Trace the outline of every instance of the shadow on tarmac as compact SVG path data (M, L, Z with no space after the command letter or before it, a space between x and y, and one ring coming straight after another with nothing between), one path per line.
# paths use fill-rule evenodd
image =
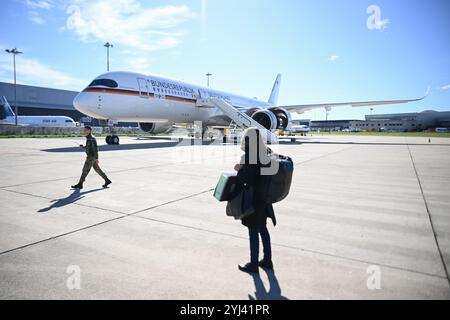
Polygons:
M180 147L194 145L194 143L199 145L199 141L195 142L192 138L188 140L147 143L135 143L115 145L102 145L97 148L101 152L116 151L135 150L148 149L163 148ZM294 145L311 144L334 145L364 145L371 146L369 145L378 146L430 146L428 147L450 146L450 144L414 143L392 143L348 142L338 142L316 141L312 141L302 140L293 142L291 141L281 141L277 142L281 145ZM40 150L45 152L60 153L78 153L76 152L84 153L85 151L78 147L64 147L62 148L58 148L46 149ZM213 144L213 141L203 141L201 145L206 146ZM225 145L221 143L217 145ZM233 144L232 142L227 144Z
M60 199L51 201L52 204L48 207L38 210L39 213L44 213L49 211L53 209L60 208L73 203L85 197L84 196L84 195L95 192L100 191L105 189L103 188L97 188L99 189L95 189L87 191L82 192L78 189L73 190L73 191L70 195L65 198Z
M136 143L113 145L104 145L98 146L99 152L131 150L161 148L189 146L195 143L192 141L181 141L183 142L175 141L169 141L167 142L145 143ZM40 151L48 152L65 153L85 152L84 149L77 147L67 147L63 148L44 149ZM212 142L206 141L201 144L204 145L210 145Z
M249 300L289 300L288 298L282 295L281 288L277 278L274 271L271 271L263 269L267 274L270 286L268 292L265 287L259 274L253 274L251 275L253 279L255 287L255 296L248 294Z

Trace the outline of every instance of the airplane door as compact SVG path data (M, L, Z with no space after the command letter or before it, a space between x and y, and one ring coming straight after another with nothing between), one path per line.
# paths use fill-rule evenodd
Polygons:
M148 85L146 79L141 78L137 78L138 83L139 87L140 97L143 98L149 98L149 90Z

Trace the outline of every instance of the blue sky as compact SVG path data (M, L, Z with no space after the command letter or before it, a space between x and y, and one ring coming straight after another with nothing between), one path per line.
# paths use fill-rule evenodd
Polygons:
M17 60L19 83L75 90L80 90L95 77L106 70L106 49L102 46L107 40L115 45L111 52L111 69L161 74L198 84L205 84L205 72L212 72L211 86L226 91L266 100L277 73L283 74L279 103L284 105L420 97L431 85L431 92L426 100L412 104L374 108L373 113L424 111L429 109L450 111L450 1L444 0L339 0L278 1L272 0L198 0L186 1L114 0L2 0L0 4L0 81L12 82L12 58L3 51L7 48L17 47L24 52ZM334 108L329 115L329 119L361 119L371 111L367 108L349 108ZM304 113L300 118L321 119L325 117L324 109ZM374 17L373 4L379 11L379 19L368 19Z

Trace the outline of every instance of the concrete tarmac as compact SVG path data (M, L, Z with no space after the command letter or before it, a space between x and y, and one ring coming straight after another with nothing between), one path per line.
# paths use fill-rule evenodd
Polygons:
M450 139L433 138L430 144L426 138L343 136L324 135L302 138L296 143L283 143L273 147L276 151L292 157L296 165L291 194L282 202L274 205L279 225L275 227L268 221L273 244L274 273L261 270L260 276L251 276L238 271L237 264L249 261L247 228L225 215L225 204L213 199L213 190L221 172L230 172L240 156L239 147L231 145L183 145L165 140L151 140L122 137L120 146L105 146L103 138L99 138L101 166L113 182L109 189L101 189L102 179L93 171L89 174L84 189L79 192L69 189L79 179L85 155L75 145L84 142L82 138L52 139L0 139L0 299L372 299L450 299L449 275L450 261Z

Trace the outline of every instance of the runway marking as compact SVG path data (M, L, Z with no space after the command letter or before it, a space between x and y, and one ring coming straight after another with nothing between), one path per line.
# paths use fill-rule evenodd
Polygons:
M429 220L432 231L437 248L446 276L446 278L450 287L450 279L449 272L447 268L443 254L441 249L440 246L437 233L435 229L433 221L429 207L426 199L421 181L411 151L409 145L407 145L407 147L412 164L418 183L420 190L424 203Z
M191 159L186 161L179 162L175 163L163 164L158 164L147 166L133 168L119 169L120 170L107 171L108 174L120 173L130 171L137 170L141 170L158 167L163 166L167 167L177 165L187 164L192 163ZM50 182L60 181L70 179L75 179L79 178L79 175L75 176L74 176L58 178L49 180L43 180L24 183L12 185L2 186L0 186L0 189L12 188L17 187L36 184ZM219 158L223 159L222 155L221 157L216 157L206 158L203 160L208 161L213 160ZM82 166L79 167L82 168Z
M446 279L446 277L436 274L429 273L406 268L385 264L377 262L348 257L320 251L298 247L281 244L277 243L272 243L272 246L279 247L307 252L311 253L340 259L350 261L357 262L370 265L376 265L392 269L418 274L434 277L441 279ZM130 218L137 218L165 224L186 228L194 230L199 231L231 237L248 241L248 237L243 237L228 233L221 232L180 224L147 217L143 217L138 215L134 215Z
M299 162L294 162L294 165L298 165L307 163L308 162L316 160L327 157L328 156L333 155L339 153L343 151L347 151L348 150L356 147L357 146L353 146L345 148L339 150L329 153L316 157L309 159L304 160Z
M2 189L2 191L7 192L29 196L33 197L52 201L56 202L59 201L67 205L71 205L70 204L88 208L101 210L103 211L107 211L119 214L126 215L127 213L110 209L99 207L94 206L80 203L77 202L65 201L65 198L59 199L54 199L47 197L24 192L14 190ZM1 251L0 254L2 254Z
M121 212L108 209L90 206L87 206L93 208L112 212L122 214L122 216L117 217L109 219L90 225L70 231L41 240L24 245L1 252L0 251L0 255L2 255L32 246L62 237L85 230L101 225L114 221L122 219L139 213L143 211L143 210L139 210L128 214ZM205 193L210 192L215 189L207 189L209 190L199 192L194 194L177 199L172 200L161 204L156 205L150 208L144 209L145 210L149 210L153 209L169 204L180 201L200 195ZM3 190L3 191L20 194L36 197L50 199L45 197L9 190ZM68 203L75 205L86 206L78 203Z
M242 240L248 241L247 237L238 236L234 234L216 231L182 224L175 223L147 217L140 216L139 213L156 209L160 207L184 200L213 191L215 189L210 189L173 200L134 212L128 214L118 211L76 203L67 203L70 204L113 212L119 214L123 214L121 216L106 220L84 227L34 242L1 252L0 255L6 254L15 251L53 240L111 222L127 218L135 218L178 227L203 232L230 237ZM447 280L447 278L443 276L402 267L395 266L372 261L343 256L316 250L282 244L276 243L272 243L272 246L300 251L339 259L349 261L356 262L368 265L377 265L391 269L413 273ZM44 197L15 191L5 190L4 191L47 199L51 199Z
M53 240L111 222L130 217L165 224L171 225L198 231L231 237L242 240L248 241L248 237L243 237L228 233L205 229L182 224L179 224L152 218L140 216L139 214L144 212L149 211L177 202L198 196L213 191L214 187L191 195L186 196L147 208L141 209L131 213L126 213L99 207L96 207L68 201L69 204L93 208L123 215L115 218L105 220L88 226L80 228L44 239L8 250L0 252L0 255L6 254L15 251L19 250L45 242ZM448 275L447 277L439 275L386 264L376 262L338 255L330 253L299 247L292 246L276 243L272 243L273 246L278 247L306 252L319 255L370 265L374 264L391 269L442 279L448 280ZM352 146L347 148L346 148L329 153L313 158L298 162L297 164L302 164L329 156L356 147ZM47 197L24 193L17 191L4 189L3 191L51 200L55 200ZM132 169L120 170L123 171L134 170Z

